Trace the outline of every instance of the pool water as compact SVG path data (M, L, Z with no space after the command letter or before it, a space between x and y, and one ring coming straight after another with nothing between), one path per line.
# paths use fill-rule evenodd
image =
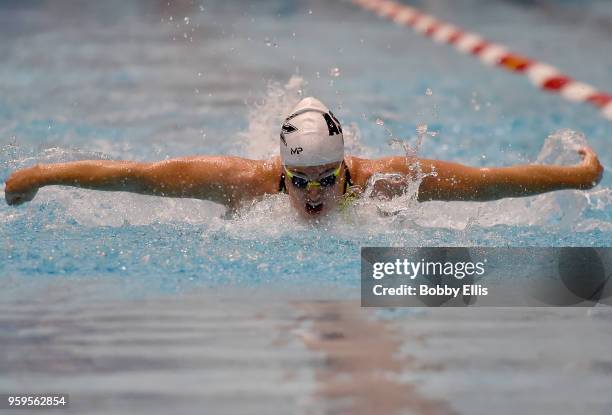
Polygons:
M125 404L126 412L157 407L161 392L152 385L176 367L182 368L168 383L166 394L177 401L189 383L188 395L200 397L183 407L188 412L204 401L242 391L243 401L219 400L218 411L263 413L288 413L293 408L318 408L311 400L316 358L279 326L291 319L293 297L354 299L359 295L360 246L611 246L612 236L611 124L589 105L574 104L533 88L523 77L482 66L479 62L383 20L346 2L276 1L247 3L186 1L73 3L48 1L3 3L0 15L0 179L5 180L13 170L36 163L89 159L156 160L194 154L234 154L257 159L275 155L280 121L301 97L314 94L326 103L342 121L350 153L366 157L400 154L410 145L422 156L483 167L538 162L575 163L577 146L586 143L597 151L606 171L599 186L586 192L564 191L529 198L483 203L413 202L414 193L393 201L362 201L346 214L335 214L313 226L300 221L284 195L270 196L227 218L222 207L206 201L170 199L56 187L42 188L33 202L17 208L0 205L0 303L3 309L0 361L4 374L0 389L46 388L59 378L62 386L99 403L99 412ZM607 1L560 2L555 12L523 2L470 0L460 3L445 1L409 3L561 69L565 73L604 90L612 86L611 5ZM486 310L470 310L464 326L485 325L481 339L494 348L514 337L526 344L531 329L520 325L523 317L508 312L499 319L519 326L501 335L484 322ZM544 317L533 311L531 326L546 327L553 322L571 331L587 321L594 322L593 340L610 347L612 339L599 328L610 320L560 310ZM447 315L432 309L426 316L397 314L390 319L405 331L434 319L444 326ZM426 373L421 387L440 397L459 374L450 370L446 376ZM195 385L211 385L217 378L204 376L208 365L219 365L219 388L201 396ZM564 358L578 362L580 353L609 365L609 358L576 348L565 350ZM157 361L163 364L142 391L136 385ZM445 337L430 329L427 335L469 347L461 335ZM489 376L500 376L501 354L492 354ZM245 364L253 370L244 384L231 386ZM456 409L479 414L485 407L464 401ZM543 383L555 376L553 361L539 372ZM115 381L118 402L100 398ZM596 363L580 372L601 382ZM251 299L251 290L267 292L265 303ZM556 413L557 406L542 405L537 413ZM273 359L270 348L286 354L287 361ZM594 392L583 388L582 402L590 402ZM135 332L138 338L125 344L123 335ZM250 361L233 367L237 355ZM539 343L543 354L555 344ZM111 350L122 360L106 361ZM42 361L27 357L50 352ZM267 380L259 391L258 372ZM122 320L136 312L133 325ZM276 406L270 396L289 404ZM180 358L184 346L193 351ZM501 381L498 391L511 390ZM169 351L176 359L162 358Z

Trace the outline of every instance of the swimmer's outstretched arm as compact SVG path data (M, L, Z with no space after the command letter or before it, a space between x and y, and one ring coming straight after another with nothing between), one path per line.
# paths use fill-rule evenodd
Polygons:
M8 205L16 205L32 200L40 187L52 185L59 185L109 191L125 191L149 195L203 199L209 200L234 207L240 201L275 191L269 184L276 182L268 179L274 176L274 170L271 162L234 157L210 156L180 158L150 163L122 161L92 160L53 164L42 164L14 172L6 182L5 197Z
M439 200L448 201L488 201L511 197L524 197L557 190L568 189L589 189L595 186L600 180L603 172L603 168L593 150L587 147L583 147L578 151L583 159L579 164L570 166L548 165L521 165L505 167L477 168L444 161L420 159L421 170L426 176L420 185L418 197L419 201ZM414 175L414 171L410 171L404 157L393 157L386 160L386 167L376 170L382 172L400 172Z

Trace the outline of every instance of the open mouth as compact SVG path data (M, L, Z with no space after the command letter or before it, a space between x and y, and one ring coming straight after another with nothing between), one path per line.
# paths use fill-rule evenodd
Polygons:
M306 205L306 210L308 214L314 215L320 213L323 207L323 203L318 202L318 203L307 202Z

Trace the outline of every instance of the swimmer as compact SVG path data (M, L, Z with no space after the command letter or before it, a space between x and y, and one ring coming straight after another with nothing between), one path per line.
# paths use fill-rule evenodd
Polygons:
M305 218L316 218L338 208L349 193L354 194L365 189L370 178L377 173L399 174L409 180L417 177L417 164L423 177L418 193L418 201L489 201L503 198L528 196L564 189L590 189L600 181L603 169L594 151L587 147L577 150L583 159L579 164L569 166L549 165L520 165L508 167L476 168L446 161L419 159L417 163L409 163L405 156L366 159L345 155L342 129L340 123L330 110L315 98L309 97L300 101L283 123L279 138L280 155L268 160L253 160L229 156L200 156L180 158L157 162L112 161L98 160L37 165L14 172L6 181L5 196L8 205L18 205L32 200L40 187L52 185L71 186L104 191L124 191L157 196L203 199L223 204L233 210L257 198L281 192L287 193L292 206ZM404 192L406 181L376 181L375 194L381 197L391 198Z

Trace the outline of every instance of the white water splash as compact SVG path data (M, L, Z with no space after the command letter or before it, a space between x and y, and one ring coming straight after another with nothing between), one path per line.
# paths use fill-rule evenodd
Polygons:
M589 146L584 134L568 129L562 129L550 135L546 140L536 160L537 164L553 164L570 165L580 162L580 157L577 152L580 147Z
M462 231L466 234L472 229L493 227L497 225L514 226L530 226L548 229L574 230L609 229L612 224L601 220L590 219L582 224L584 212L589 208L603 210L608 208L612 199L610 189L596 188L590 191L571 190L549 193L527 198L512 198L489 202L445 202L437 201L421 203L417 202L418 188L424 177L418 164L418 156L423 140L427 134L426 128L419 128L415 146L406 141L398 140L394 143L401 145L406 155L409 168L416 173L414 180L408 180L400 174L377 174L372 177L362 199L351 208L351 216L362 232L369 226L374 227L378 230L407 228L422 229L442 228ZM535 162L546 164L574 164L580 160L577 149L588 144L583 134L569 130L560 130L547 138ZM404 191L399 196L389 199L378 197L376 189L386 183L404 185Z
M211 219L222 215L225 210L223 206L208 201L189 199L178 199L139 195L126 192L114 192L110 198L108 192L99 192L83 189L69 188L43 188L37 198L40 203L59 203L62 207L62 213L58 219L64 220L71 219L81 225L94 227L99 226L124 226L133 225L137 226L161 223L186 223L196 225L209 223Z
M454 229L465 229L468 225L484 227L491 227L496 225L550 227L570 230L575 228L589 204L589 195L600 195L590 203L597 203L603 195L601 189L596 188L591 191L567 190L559 192L548 193L528 198L513 198L483 203L475 202L427 202L428 209L420 209L420 217L414 220L422 226L433 227L442 227ZM583 134L568 130L560 130L550 135L546 140L535 162L539 164L558 164L569 165L577 163L580 159L577 153L578 148L588 144Z
M399 245L403 240L401 234L407 230L424 231L436 229L460 231L467 235L471 229L492 227L497 225L522 226L575 230L610 229L612 222L593 219L583 220L583 214L587 208L605 212L612 202L611 189L598 187L588 192L578 191L555 192L534 197L509 199L485 203L467 202L417 202L419 184L424 178L419 165L419 156L424 140L430 136L427 125L419 125L412 140L393 139L392 143L406 156L409 169L415 173L412 181L399 174L377 174L371 178L362 198L342 212L333 213L322 219L315 227L351 238L372 236L389 235L389 244L397 236ZM61 205L61 212L49 226L61 226L69 220L85 226L115 226L181 222L198 225L246 239L278 238L288 234L313 229L313 225L302 221L290 205L286 195L274 195L255 202L229 219L221 219L225 208L207 201L158 198L118 192L109 197L108 193L68 188L44 188L29 206L43 205ZM264 100L250 109L248 129L239 134L236 148L238 154L255 159L268 158L277 155L279 126L292 107L303 97L306 84L302 78L294 76L283 86L272 84ZM583 135L570 130L560 130L546 139L535 162L547 164L574 164L580 160L575 150L588 143ZM4 163L14 168L39 162L58 162L87 159L108 159L107 154L55 148L46 150L35 157L22 157L18 160L9 160ZM378 153L375 149L362 145L358 124L350 123L343 128L347 153L368 158ZM376 189L386 183L403 186L402 193L391 199L381 197ZM5 224L23 216L17 212L4 213L0 219Z
M284 87L276 83L270 84L265 98L260 102L254 104L249 110L247 130L238 134L238 141L235 147L235 154L254 159L268 159L278 154L280 127L291 109L297 104L302 97L306 83L302 77L292 76Z
M301 77L294 74L284 86L277 83L270 84L265 98L255 104L249 109L248 118L248 126L246 130L238 134L238 141L233 153L252 159L267 159L279 155L279 137L281 125L292 109L300 100L306 96L307 82ZM343 132L346 153L367 157L375 152L361 143L359 129L354 122L343 126Z

